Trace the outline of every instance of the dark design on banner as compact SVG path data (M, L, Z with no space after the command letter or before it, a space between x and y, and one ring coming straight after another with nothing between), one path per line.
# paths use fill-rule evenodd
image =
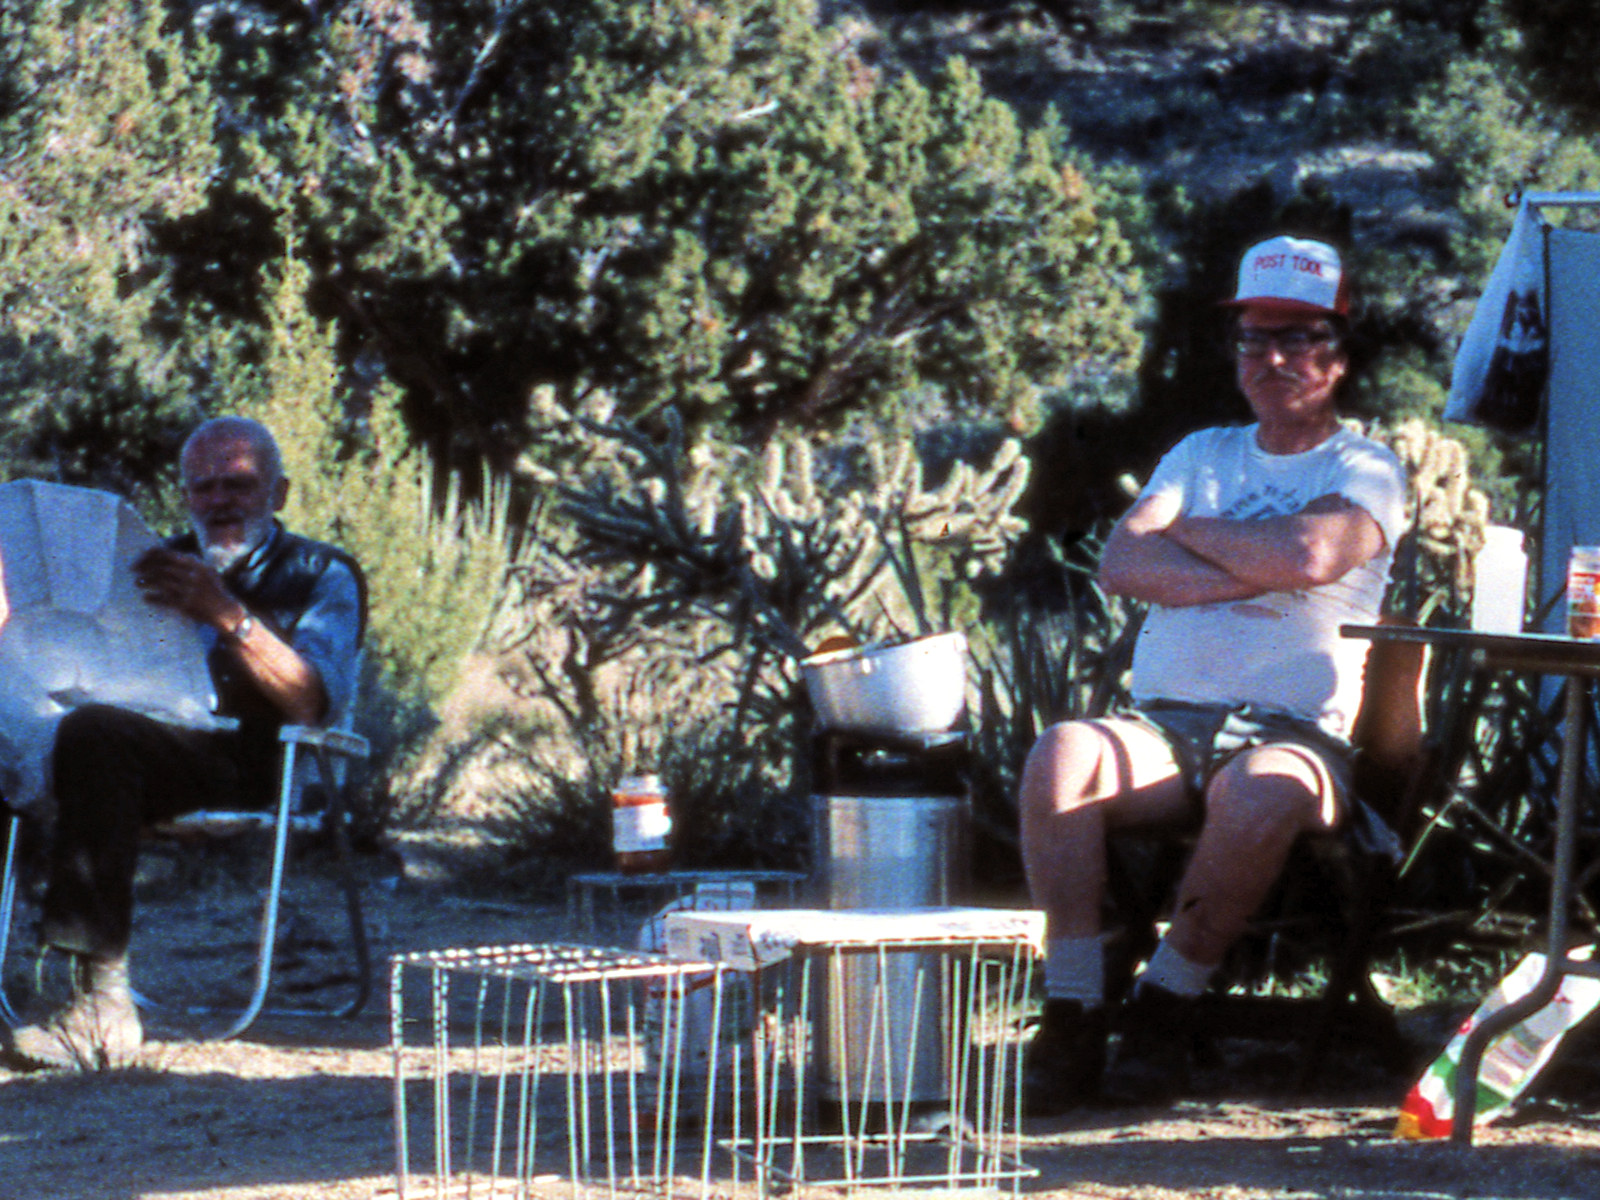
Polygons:
M1474 415L1483 425L1512 433L1524 433L1533 429L1539 419L1542 397L1549 369L1549 337L1537 290L1512 290L1507 296L1499 332Z

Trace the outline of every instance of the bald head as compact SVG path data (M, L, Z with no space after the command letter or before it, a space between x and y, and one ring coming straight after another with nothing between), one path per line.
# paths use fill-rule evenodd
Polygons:
M268 429L257 421L231 416L209 420L196 429L184 445L180 461L185 496L192 523L206 557L220 571L245 557L271 533L275 513L283 508L288 490L277 443Z
M205 421L193 431L185 442L180 457L180 469L187 484L192 476L192 467L202 451L224 443L240 443L248 447L258 469L269 484L274 485L283 478L282 460L278 445L271 431L259 421L239 416L222 416Z

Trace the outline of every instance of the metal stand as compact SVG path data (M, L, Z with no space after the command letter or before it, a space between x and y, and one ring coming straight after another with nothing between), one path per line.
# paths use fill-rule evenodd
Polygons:
M703 1095L687 1095L692 1074L685 1051L685 1013L705 1008L707 1045L720 1044L721 968L616 950L554 944L413 953L391 959L391 1046L393 1053L397 1195L526 1198L535 1185L557 1184L564 1173L574 1198L592 1190L646 1189L659 1196L707 1194L716 1096L714 1055ZM699 1185L677 1177L680 1138L692 1137ZM426 1018L407 1018L407 1001L424 988ZM414 1141L413 1128L427 1130Z
M1600 642L1537 633L1505 634L1415 627L1344 625L1341 634L1379 641L1403 641L1468 651L1481 668L1564 676L1564 720L1558 784L1554 854L1548 868L1551 890L1544 973L1528 993L1485 1019L1463 1042L1454 1084L1451 1136L1456 1144L1471 1145L1477 1105L1478 1075L1484 1052L1496 1038L1548 1004L1566 976L1577 975L1600 978L1600 964L1570 956L1571 906L1576 885L1579 814L1588 792L1583 770L1588 750L1588 693L1591 681L1600 677Z
M1577 826L1581 797L1583 763L1587 748L1587 682L1578 676L1569 676L1564 683L1565 717L1559 778L1555 854L1551 869L1551 893L1544 972L1529 992L1486 1017L1463 1041L1454 1087L1451 1139L1457 1144L1471 1145L1477 1102L1479 1068L1486 1050L1501 1035L1551 1002L1566 975L1600 976L1600 964L1570 958L1568 943L1576 861Z
M994 1190L1037 1173L1020 1162L1020 1012L1041 947L1043 915L1009 910L930 909L893 912L753 911L742 913L676 913L665 918L668 952L719 961L747 978L755 1005L747 1054L753 1096L735 1087L732 1135L718 1139L739 1168L750 1167L760 1195L815 1185L858 1191L897 1192L912 1188ZM919 1052L931 1024L939 1052L930 1058ZM931 1091L942 1099L931 1105L920 1099Z
M21 817L7 812L4 818L5 832L5 847L3 859L0 863L0 1021L11 1028L20 1025L21 1020L9 1001L4 983L3 973L10 941L12 921L17 885L17 849L22 827Z

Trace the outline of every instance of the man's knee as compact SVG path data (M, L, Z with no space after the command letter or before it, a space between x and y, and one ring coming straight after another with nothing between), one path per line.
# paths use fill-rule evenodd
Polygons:
M57 727L55 744L58 748L69 747L74 749L91 748L105 744L107 740L125 736L128 730L147 719L123 709L101 704L90 704L70 710L62 718Z
M1340 787L1329 765L1311 748L1292 744L1271 744L1241 752L1216 774L1206 792L1206 819L1294 833L1332 829L1338 822L1342 804Z
M1024 772L1023 803L1037 811L1063 813L1101 804L1119 805L1124 799L1140 810L1151 807L1157 816L1171 816L1165 810L1183 806L1184 789L1170 749L1160 737L1136 723L1116 718L1065 721L1047 728L1032 748Z
M151 719L113 706L93 704L74 709L63 716L56 730L53 753L57 774L118 758L148 741Z
M1039 737L1029 753L1025 767L1024 803L1040 811L1053 812L1070 811L1095 798L1099 789L1096 785L1103 774L1104 736L1088 721L1065 721L1048 727Z
M59 805L99 807L104 796L125 791L132 781L144 778L150 771L172 763L177 754L167 728L147 717L107 705L88 705L66 713L57 727L52 754L53 790Z

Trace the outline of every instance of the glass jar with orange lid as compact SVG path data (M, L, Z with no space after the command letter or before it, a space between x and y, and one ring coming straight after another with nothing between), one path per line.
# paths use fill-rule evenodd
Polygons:
M620 780L613 793L612 817L613 847L616 871L631 874L664 871L671 865L671 852L669 843L672 821L668 808L668 794L657 774L629 775Z

